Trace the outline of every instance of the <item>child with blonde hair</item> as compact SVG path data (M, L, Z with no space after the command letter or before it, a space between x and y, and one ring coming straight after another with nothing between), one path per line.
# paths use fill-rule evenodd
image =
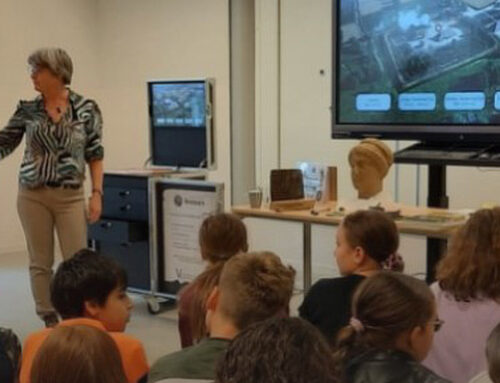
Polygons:
M207 311L205 319L209 336L195 345L165 356L156 361L151 369L148 382L152 383L167 379L215 379L215 371L218 361L222 356L232 339L241 331L253 324L273 317L282 316L287 312L294 285L295 271L292 267L284 265L278 256L270 252L240 253L230 258L224 265L217 285L212 289L207 300L206 307Z

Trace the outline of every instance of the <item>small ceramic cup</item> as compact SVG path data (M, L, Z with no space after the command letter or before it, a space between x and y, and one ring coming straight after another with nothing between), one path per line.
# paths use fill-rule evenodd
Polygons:
M248 192L250 207L253 208L260 208L262 203L262 194L263 194L261 189L253 189Z

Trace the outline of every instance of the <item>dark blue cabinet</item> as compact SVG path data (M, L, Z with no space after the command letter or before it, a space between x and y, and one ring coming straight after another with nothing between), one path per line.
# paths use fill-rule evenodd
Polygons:
M150 291L150 269L149 212L148 177L144 175L104 173L103 211L100 221L88 227L88 240L101 254L115 259L126 271L128 275L128 288Z

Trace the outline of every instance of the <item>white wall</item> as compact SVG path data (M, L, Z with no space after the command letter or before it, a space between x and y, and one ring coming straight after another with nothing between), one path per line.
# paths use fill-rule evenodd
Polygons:
M150 0L146 1L126 0L98 0L99 28L98 51L101 80L101 105L105 119L106 168L111 169L141 166L148 157L148 129L146 81L153 79L165 79L210 77L215 79L215 114L217 153L217 170L210 172L210 180L226 182L226 202L230 203L230 134L229 91L229 11L228 0Z
M279 78L280 72L279 52L280 48L279 33L279 2L275 0L255 0L255 6L255 98L255 133L256 179L257 185L263 188L266 195L269 191L269 176L272 169L279 168L280 160L279 152L281 147L279 140L280 117Z
M75 74L72 87L76 91L96 99L102 109L104 122L105 169L141 167L148 156L148 133L146 81L152 79L210 77L215 79L215 108L218 169L209 173L209 179L226 183L226 204L230 202L229 26L229 11L228 0L47 0L40 2L25 0L1 0L0 5L0 56L3 60L0 75L0 121L5 123L13 112L18 98L34 97L25 62L30 52L39 46L60 46L68 50L75 64ZM0 183L3 194L0 204L0 252L24 249L24 239L16 211L17 173L22 154L21 147L14 154L0 163Z
M231 180L233 204L242 204L248 202L248 190L255 188L255 29L254 2L246 0L230 0L231 16L231 118L232 150L231 161L232 175Z
M75 70L73 81L73 89L89 95L96 95L97 73L97 65L95 45L97 34L94 28L96 16L96 0L46 0L42 2L27 0L1 0L0 5L0 55L2 66L0 73L0 127L4 125L13 113L19 99L28 99L35 96L27 69L26 58L36 48L47 46L60 46L67 50L74 60ZM17 175L23 151L24 141L12 155L0 162L0 186L3 194L0 200L0 252L15 251L24 248L24 238L16 209L17 183Z

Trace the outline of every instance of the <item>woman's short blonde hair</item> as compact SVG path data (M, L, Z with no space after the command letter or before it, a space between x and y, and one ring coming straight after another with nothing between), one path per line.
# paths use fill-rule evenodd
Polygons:
M56 75L60 77L65 85L69 85L71 82L73 71L73 66L71 58L66 51L60 48L40 48L32 53L28 58L28 64L34 68L47 68Z

